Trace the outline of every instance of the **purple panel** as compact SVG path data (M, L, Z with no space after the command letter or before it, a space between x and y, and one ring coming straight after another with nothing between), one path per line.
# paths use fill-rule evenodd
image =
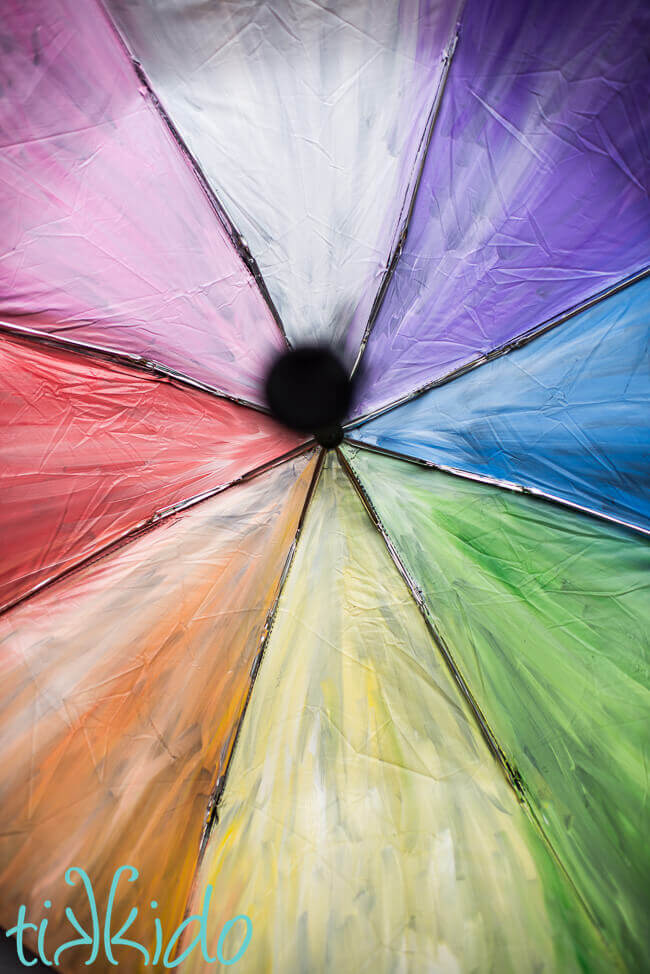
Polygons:
M234 249L191 166L171 136L96 0L9 0L3 4L0 27L0 318L30 328L148 358L229 393L257 400L267 361L282 345L280 333L254 281Z
M359 415L408 393L503 344L641 268L650 258L650 78L644 44L650 34L650 6L643 0L598 0L589 4L573 0L469 0L404 249L368 343L355 413Z

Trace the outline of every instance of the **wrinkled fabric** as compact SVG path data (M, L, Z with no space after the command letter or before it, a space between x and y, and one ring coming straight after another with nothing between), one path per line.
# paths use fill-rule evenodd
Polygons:
M442 72L442 59L455 25L460 0L324 0L255 0L243 4L110 0L107 5L166 108L255 257L292 343L319 339L336 344L348 361L354 360L388 257L401 229L424 146L422 139Z
M353 414L363 414L409 393L504 344L648 265L650 216L650 72L644 43L650 34L650 6L642 0L600 0L588 4L558 0L467 0L458 45L453 59L403 251L372 332L363 361L364 375Z
M25 903L29 920L44 916L43 899L51 900L46 942L49 953L76 935L63 910L69 906L84 929L92 929L88 901L80 881L74 888L64 884L64 873L70 866L82 866L91 878L101 916L105 916L108 892L115 869L129 863L140 872L135 884L122 877L112 925L116 933L134 906L139 913L128 935L153 953L154 915L160 919L167 940L183 918L196 864L208 800L229 759L269 614L277 594L315 466L314 458L301 457L194 507L12 610L0 620L3 697L0 779L3 825L0 835L1 924L7 929L15 923L19 905ZM60 957L63 971L86 971L89 948L72 948ZM135 949L117 946L114 951L121 968L132 972L146 966ZM96 963L100 970L110 969L102 952ZM34 932L26 931L26 942L36 950Z
M227 787L196 883L192 914L200 912L207 883L215 885L207 939L213 955L223 922L243 912L250 917L254 935L236 968L242 972L357 971L578 971L584 955L593 970L601 969L600 947L576 906L572 891L532 828L465 706L412 598L395 569L386 548L334 455L330 453L309 510L233 758ZM191 972L225 969L225 965L207 964L196 949L184 966ZM241 921L225 942L223 956L234 957L245 933Z
M313 495L315 457L306 453L234 486L232 481L299 444L259 413L190 386L259 404L268 363L286 344L273 304L292 340L325 339L351 364L389 281L359 372L354 418L419 390L626 281L648 263L648 73L642 50L650 25L641 0L595 0L595 4L468 0L456 47L457 0L248 0L244 3L161 0L8 0L0 26L0 331L35 331L75 345L75 352L49 351L32 337L1 339L4 434L0 548L19 602L0 615L3 710L0 725L0 924L10 927L24 903L31 921L48 915L47 950L74 935L67 908L88 928L90 910L83 889L63 882L71 865L88 870L103 918L114 870L131 862L140 877L120 885L113 931L139 910L129 934L152 951L156 915L165 939L214 883L206 946L214 956L224 926L241 912L252 918L252 940L237 969L258 972L551 972L641 970L647 958L650 547L639 534L537 499L345 447L366 488L366 508L332 453ZM643 410L648 399L640 292L636 285L501 361L435 393L449 398L447 427L424 414L434 395L390 416L404 449L472 451L489 476L497 464L601 507L639 513ZM116 948L121 968L137 974L144 958L125 946ZM61 970L86 971L89 949L66 952ZM112 365L86 347L99 346L139 360ZM234 956L244 930L239 922L224 939L224 957ZM421 165L427 162L408 235L406 223ZM187 970L215 970L195 948Z
M399 453L531 488L650 531L650 278L643 279L533 341L351 431L353 438Z
M264 374L272 358L284 347L281 334L253 278L234 249L191 166L166 127L97 0L11 0L3 5L0 37L0 318L67 338L144 357L228 393L259 402Z
M505 754L520 775L524 794L550 844L608 941L618 949L625 970L643 970L647 956L648 877L650 870L647 770L650 752L650 546L647 540L615 525L527 497L346 446L346 451L396 549L426 602L432 620Z
M221 486L299 446L300 440L261 413L191 388L181 388L130 368L0 335L0 493L0 534L2 550L0 569L0 607L6 605L150 519L154 514Z

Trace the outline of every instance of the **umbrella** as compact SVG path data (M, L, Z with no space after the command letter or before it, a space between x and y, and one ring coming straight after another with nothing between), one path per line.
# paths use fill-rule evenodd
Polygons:
M649 417L650 85L644 46L650 17L643 0L399 0L247 0L241 4L175 0L4 0L0 25L0 339L2 406L0 641L2 662L0 916L19 964L39 960L63 971L159 968L265 971L638 971L647 967L650 482Z

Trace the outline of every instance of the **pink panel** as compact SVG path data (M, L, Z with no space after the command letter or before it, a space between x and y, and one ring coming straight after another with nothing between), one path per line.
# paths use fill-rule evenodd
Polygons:
M298 446L300 441L263 414L197 390L182 388L131 369L5 337L0 339L0 487L0 531L2 558L0 565L0 608L118 537L163 508L218 487Z
M175 142L137 74L109 21L95 0L9 0L3 4L1 23L0 101L0 318L104 347L138 354L231 394L259 401L261 382L269 360L284 346L279 330L248 269L234 249L189 161Z

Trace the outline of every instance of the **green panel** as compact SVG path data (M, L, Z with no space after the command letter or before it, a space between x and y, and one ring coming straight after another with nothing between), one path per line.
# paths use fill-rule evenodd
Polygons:
M641 969L647 961L650 859L648 800L650 596L650 545L640 536L595 519L507 491L418 467L414 464L345 447L345 451L412 578L422 592L435 625L508 758L518 767L529 803L579 891L632 971Z
M613 969L576 897L517 800L452 681L422 617L347 476L331 453L311 504L236 748L219 814L197 880L193 912L198 912L208 882L215 886L207 943L216 945L222 923L240 912L252 921L252 939L236 970L245 972L466 972L538 972ZM245 931L241 920L223 952L226 959L236 953ZM185 970L205 969L197 950Z

